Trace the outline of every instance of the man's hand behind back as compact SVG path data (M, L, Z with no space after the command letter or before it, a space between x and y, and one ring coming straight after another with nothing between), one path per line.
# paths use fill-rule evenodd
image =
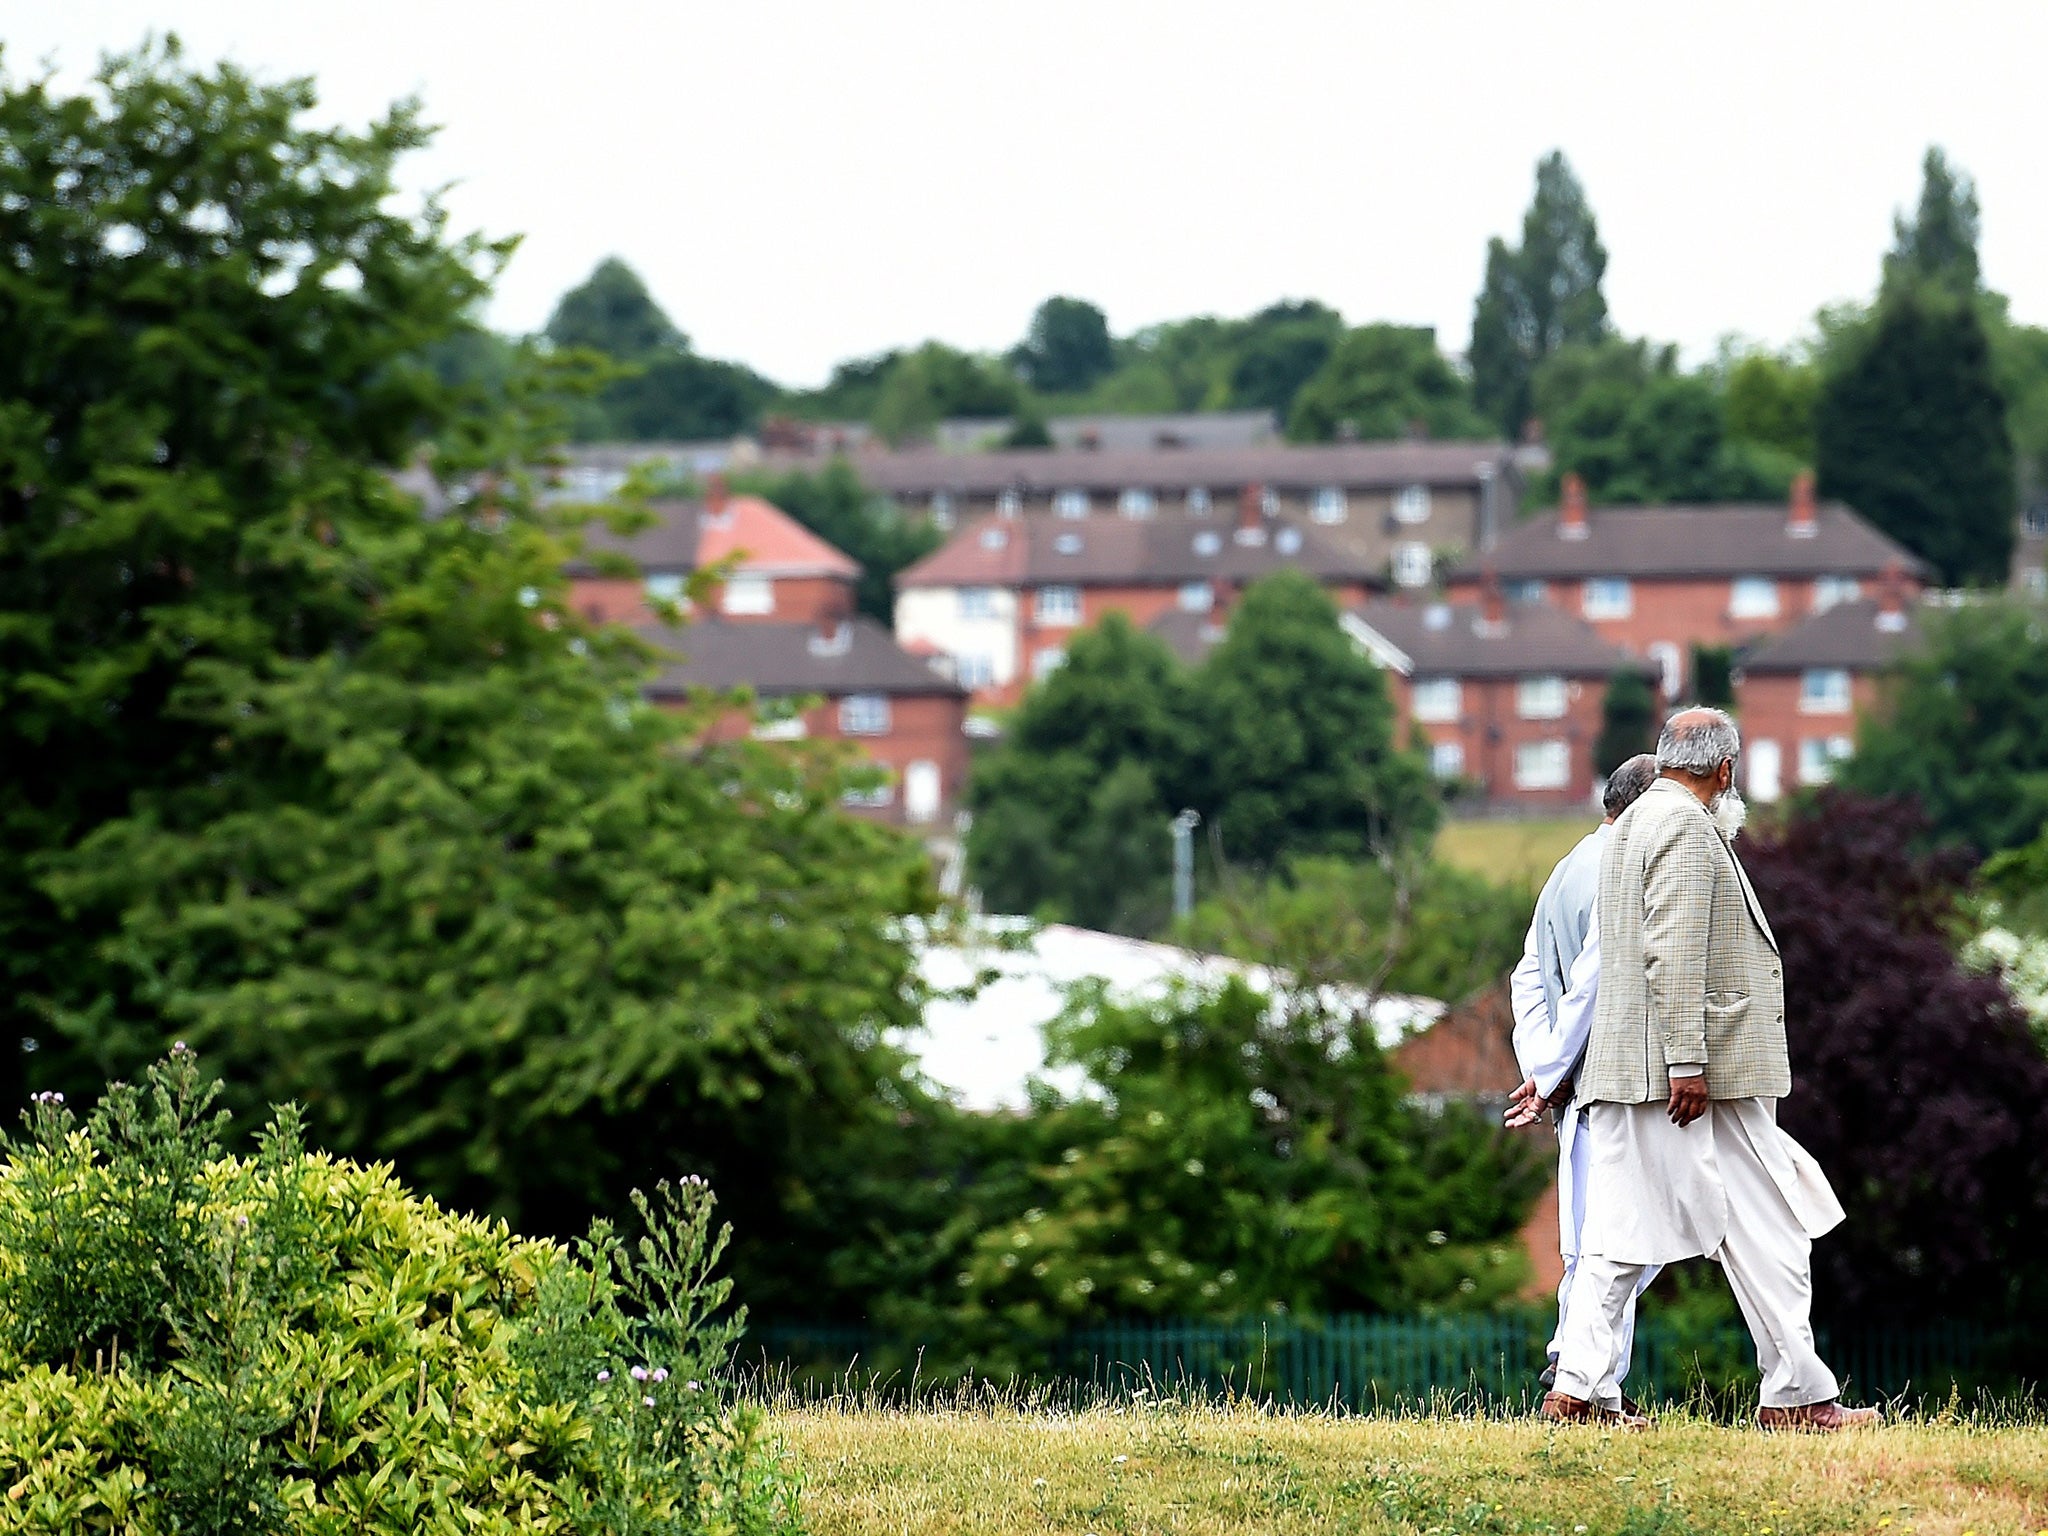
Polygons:
M1670 1078L1669 1118L1681 1128L1689 1125L1705 1114L1710 1105L1705 1074L1691 1076Z

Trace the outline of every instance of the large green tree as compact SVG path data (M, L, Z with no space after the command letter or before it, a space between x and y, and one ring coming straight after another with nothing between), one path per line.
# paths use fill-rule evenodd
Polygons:
M1821 494L1844 501L1935 567L1940 579L1952 583L2000 584L2008 576L2014 533L2015 505L2014 459L2003 396L1994 373L1989 342L1976 304L1935 284L1898 285L1881 298L1874 317L1845 337L1829 365L1816 410L1816 463Z
M1347 331L1321 366L1297 391L1287 418L1288 436L1298 441L1327 441L1341 436L1366 440L1396 439L1418 432L1438 439L1485 435L1488 423L1472 408L1468 386L1438 349L1432 328L1374 323Z
M1899 213L1894 220L1894 246L1884 262L1884 286L1887 292L1933 285L1961 298L1973 298L1980 289L1979 235L1980 211L1972 178L1950 163L1940 147L1930 147L1923 158L1921 195L1912 218Z
M1015 378L997 361L955 349L933 340L891 361L877 391L869 418L876 431L893 444L904 444L925 436L941 421L951 417L1005 417L1017 409L1022 394Z
M1300 388L1322 367L1343 334L1343 319L1334 309L1313 300L1277 302L1235 326L1228 366L1228 401L1235 409L1260 408L1271 410L1284 421Z
M1533 409L1532 381L1543 360L1563 345L1597 343L1608 331L1607 311L1601 287L1607 260L1585 192L1559 150L1538 162L1534 197L1523 222L1521 243L1513 248L1497 236L1489 242L1483 286L1476 301L1468 354L1477 406L1511 439L1519 436Z
M1394 711L1382 672L1344 635L1333 600L1313 580L1295 570L1281 570L1252 585L1232 612L1227 633L1204 662L1194 680L1202 712L1212 843L1231 861L1269 869L1290 853L1362 858L1417 845L1433 831L1440 811L1427 763L1397 742Z
M395 1159L443 1198L559 1228L664 1171L716 1172L761 1268L804 1172L902 1069L878 1031L913 1018L910 959L893 925L928 902L922 856L899 838L836 813L841 773L817 755L705 741L706 710L670 716L639 702L646 661L626 639L582 627L564 599L564 540L526 500L521 472L547 439L547 416L467 414L419 358L477 303L504 248L451 237L439 205L401 213L399 160L427 136L409 108L360 131L315 126L311 84L261 85L231 68L195 72L167 48L110 63L93 91L0 81L0 526L0 749L10 780L0 824L0 1061L16 1072L28 1040L38 1081L76 1090L134 1070L176 1036L198 1043L251 1100L300 1099L316 1135L340 1151ZM430 433L455 514L429 518L390 478Z
M2041 630L2038 613L2026 605L2001 599L1920 615L1927 641L1900 660L1881 708L1861 722L1856 753L1837 774L1841 782L1871 795L1911 795L1926 810L1931 837L1964 843L1983 855L2029 843L2048 828L2048 638Z
M1056 296L1045 300L1034 313L1025 340L1010 354L1010 361L1034 389L1046 393L1071 393L1084 390L1113 369L1117 359L1104 312L1092 303L1072 297Z

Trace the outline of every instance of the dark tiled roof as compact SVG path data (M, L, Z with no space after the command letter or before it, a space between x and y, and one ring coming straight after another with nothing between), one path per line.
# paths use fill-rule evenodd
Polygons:
M898 590L922 586L1173 585L1207 578L1240 585L1281 567L1297 568L1321 579L1381 583L1385 564L1354 553L1314 530L1282 518L1260 519L1251 541L1235 516L1200 518L1171 513L1148 519L1094 513L1084 518L989 516L964 526L942 548L897 575Z
M1410 484L1457 486L1476 484L1485 473L1500 474L1511 461L1508 445L1498 442L1404 442L1208 448L1025 450L955 453L919 449L857 453L850 461L865 484L890 494L914 496L942 492L988 495L1008 488L1039 495L1072 488L1101 494L1133 487L1176 492L1197 486L1232 493L1251 483L1278 489L1349 488L1394 488Z
M635 631L643 639L674 658L647 688L653 697L675 696L693 688L725 689L748 686L764 697L815 693L833 698L855 693L963 696L963 690L924 661L903 650L889 632L869 618L847 620L841 650L822 643L821 629L811 624L701 621L682 627L647 627Z
M1839 604L1809 618L1784 633L1758 643L1740 662L1745 673L1778 673L1825 667L1864 671L1879 670L1919 644L1922 632L1915 609L1909 605L1894 611L1897 628L1880 625L1884 607L1878 599L1863 599Z
M772 504L757 496L735 495L714 515L699 501L659 501L647 506L656 521L632 535L616 535L599 520L584 529L585 544L590 550L626 555L645 572L686 573L737 554L736 569L771 576L828 576L851 580L860 576L860 565ZM569 566L573 574L588 574L593 568L589 561L576 561Z
M1559 674L1578 677L1605 677L1625 667L1648 671L1646 664L1606 641L1581 620L1545 603L1504 604L1499 628L1488 628L1481 605L1375 600L1350 611L1350 618L1409 659L1411 676L1503 677Z
M1648 507L1598 507L1589 511L1589 536L1579 539L1560 538L1556 512L1528 518L1505 528L1485 561L1502 579L1620 577L1877 575L1894 563L1909 574L1926 574L1922 563L1839 502L1817 508L1815 533L1805 538L1788 534L1788 507L1777 504L1683 505Z

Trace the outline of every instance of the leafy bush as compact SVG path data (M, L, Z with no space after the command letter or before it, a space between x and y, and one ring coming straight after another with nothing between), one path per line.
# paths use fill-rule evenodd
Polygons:
M182 1046L138 1088L116 1084L81 1124L53 1093L40 1096L0 1181L0 1510L0 1531L684 1533L766 1536L796 1529L794 1494L751 1411L726 1404L716 1382L742 1320L721 1315L728 1287L710 1277L724 1244L708 1186L694 1179L635 1199L647 1231L632 1245L601 1223L569 1247L515 1237L504 1224L453 1215L405 1191L385 1166L363 1167L302 1150L296 1111L277 1111L252 1158L222 1156L214 1095Z

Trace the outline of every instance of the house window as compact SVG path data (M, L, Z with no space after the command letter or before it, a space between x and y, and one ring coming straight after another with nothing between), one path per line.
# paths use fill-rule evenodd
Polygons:
M1416 721L1428 723L1449 723L1458 721L1462 714L1462 688L1457 678L1428 678L1415 681L1413 693L1413 714Z
M1260 504L1262 515L1271 518L1279 513L1281 504L1278 492L1270 488L1261 491Z
M1816 613L1824 612L1840 604L1857 600L1861 594L1860 583L1855 577L1824 576L1817 579L1814 589L1812 609Z
M1347 498L1343 489L1334 485L1318 488L1314 493L1311 504L1311 514L1316 523L1333 524L1343 522L1348 514Z
M1853 741L1848 736L1833 736L1826 738L1807 738L1800 742L1799 765L1800 782L1804 785L1816 785L1828 783L1833 775L1835 765L1853 754Z
M1664 696L1675 701L1683 690L1685 678L1685 658L1677 644L1667 641L1656 641L1646 646L1646 656L1658 669L1659 685Z
M2048 497L2029 503L2023 514L2023 531L2028 537L2037 538L2048 536Z
M1541 580L1526 579L1507 582L1504 587L1504 595L1507 601L1520 604L1540 603L1546 599L1546 583Z
M1019 515L1022 508L1022 496L1016 488L1005 488L998 495L998 511L1002 516L1013 517Z
M849 808L885 809L894 803L894 790L892 785L885 782L867 788L846 790L841 797L842 805Z
M1080 622L1080 594L1078 588L1070 586L1048 586L1037 589L1035 594L1034 615L1037 622L1048 625L1070 625Z
M1584 581L1582 593L1582 616L1589 621L1625 619L1632 614L1632 587L1627 579L1602 577Z
M1744 770L1747 779L1749 797L1761 803L1772 803L1783 794L1781 750L1778 741L1765 738L1747 743L1744 755Z
M1213 605L1213 591L1208 581L1191 581L1180 585L1178 596L1178 607L1185 612L1208 612Z
M1058 516L1066 518L1082 518L1087 516L1090 509L1089 498L1086 491L1077 489L1065 489L1057 492L1054 497L1054 510Z
M994 680L994 667L992 658L985 654L959 654L955 658L955 678L959 685L970 690L977 690L991 686Z
M1431 510L1431 495L1427 486L1418 484L1404 487L1395 496L1393 506L1394 516L1398 522L1411 525L1422 523L1429 518Z
M804 740L808 733L806 721L802 715L791 713L762 718L753 729L752 734L755 739L766 741Z
M1453 740L1433 743L1431 749L1431 766L1433 775L1441 781L1460 777L1464 770L1464 756L1461 742Z
M843 736L871 736L887 734L890 729L890 702L886 696L869 694L846 695L841 701L839 707L839 729Z
M1075 555L1081 553L1084 546L1082 536L1077 533L1062 533L1055 538L1054 547L1056 552L1063 555Z
M1186 492L1186 510L1190 515L1205 516L1210 513L1212 506L1210 492L1206 487L1193 487Z
M650 598L661 602L674 603L682 601L685 589L685 578L680 574L663 573L646 576L644 584L645 590Z
M1405 588L1419 588L1429 585L1433 574L1433 559L1429 545L1421 543L1404 543L1396 547L1393 554L1392 573L1395 584Z
M1195 533L1192 544L1195 555L1207 557L1216 555L1221 549L1221 535L1213 530L1206 530Z
M1035 681L1043 681L1054 673L1064 664L1065 652L1062 647L1049 647L1039 651L1034 655L1032 663L1032 674Z
M1558 676L1535 676L1522 679L1517 686L1517 714L1524 719L1557 719L1565 716L1567 705L1567 690L1565 680Z
M1548 740L1521 744L1515 750L1514 778L1516 787L1525 790L1550 790L1568 787L1570 771L1569 745L1563 740Z
M724 587L721 602L722 611L729 615L764 615L774 612L773 584L767 577L740 573L729 577Z
M1156 512L1156 497L1151 489L1137 488L1126 488L1119 495L1119 512L1128 517L1150 517Z
M1778 584L1774 579L1759 577L1742 577L1735 580L1731 586L1730 617L1738 619L1764 619L1777 617L1780 612Z
M983 620L995 617L995 589L984 587L966 587L958 590L959 616L962 620Z
M1804 671L1801 678L1800 711L1805 714L1829 714L1849 712L1852 706L1851 679L1848 670L1837 668L1811 668Z
M1009 540L1008 530L998 526L990 526L983 529L980 535L980 544L983 549L994 551L1006 548Z
M932 521L942 527L950 527L954 519L955 506L952 494L940 490L931 496L929 504L929 514Z

